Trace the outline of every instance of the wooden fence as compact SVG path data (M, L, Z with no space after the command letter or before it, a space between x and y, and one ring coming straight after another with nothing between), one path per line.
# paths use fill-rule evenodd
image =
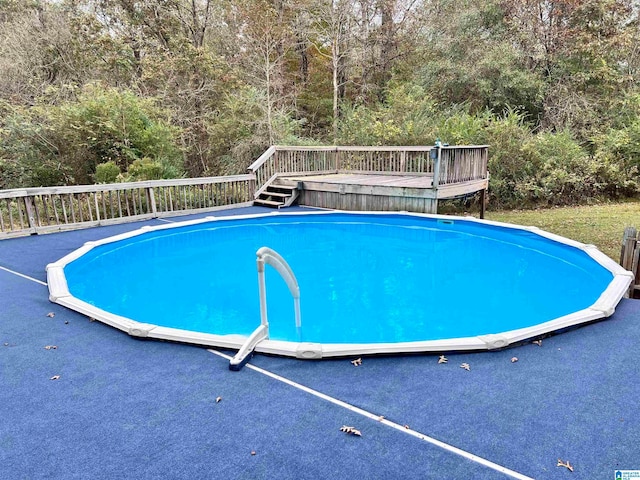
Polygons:
M624 232L622 243L620 262L620 265L627 270L632 272L635 276L629 288L628 295L631 298L640 298L640 233L633 227L627 227Z
M234 176L150 181L126 183L20 189L0 191L0 238L5 237L86 227L174 215L214 210L232 205L247 204L253 200L254 178L251 174Z
M324 147L272 146L251 165L248 170L249 174L254 175L256 180L256 196L279 175L291 173L371 173L421 175L433 176L433 188L443 185L487 178L488 146L481 146L448 146L439 148L428 146L398 146L390 147L336 146Z

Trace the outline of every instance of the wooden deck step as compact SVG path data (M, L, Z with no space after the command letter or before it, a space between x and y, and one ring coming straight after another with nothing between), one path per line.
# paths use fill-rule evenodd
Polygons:
M291 196L292 192L283 193L285 192L277 192L268 190L260 194L260 196L269 197L287 198Z
M283 202L268 200L259 198L259 199L254 200L254 205L260 205L274 207L279 207L283 205Z
M254 201L254 205L258 205L279 208L290 206L297 200L299 192L297 186L282 185L276 184L271 184L262 192L259 195Z

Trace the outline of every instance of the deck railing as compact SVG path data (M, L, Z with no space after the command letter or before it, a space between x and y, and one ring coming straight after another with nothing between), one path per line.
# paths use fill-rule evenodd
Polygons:
M246 203L253 200L254 176L250 175L164 180L109 184L32 188L0 191L0 238L31 233L39 233L138 220L218 209L225 206Z
M488 146L442 146L438 156L436 147L426 146L400 146L386 147L340 146L316 147L272 146L249 167L248 173L256 177L256 196L279 175L290 173L372 173L424 175L434 176L434 188L443 185L487 178Z
M262 190L279 175L290 173L307 174L330 173L374 173L424 175L433 177L433 188L443 185L487 178L487 146L442 146L439 152L432 146L384 147L342 146L314 147L272 146L250 166L247 175L149 181L125 183L17 189L0 191L0 238L27 234L79 228L219 209L227 206L247 204L257 197Z

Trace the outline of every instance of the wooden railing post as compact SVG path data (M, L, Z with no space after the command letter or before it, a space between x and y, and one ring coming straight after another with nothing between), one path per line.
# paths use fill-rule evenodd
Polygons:
M146 190L149 206L150 204L151 210L152 215L153 213L153 218L157 218L157 208L155 199L154 188L150 186L146 188Z
M434 158L433 184L432 187L435 190L437 190L439 185L440 177L441 154L442 150L441 146L440 141L437 141L435 146L436 150L436 154Z
M34 215L34 211L33 196L26 196L23 197L28 220L29 228L35 232L37 227L38 226Z
M249 199L254 199L257 197L255 196L256 190L256 180L255 173L251 172L249 173L253 175L253 176L254 177L249 180L248 181L248 187Z

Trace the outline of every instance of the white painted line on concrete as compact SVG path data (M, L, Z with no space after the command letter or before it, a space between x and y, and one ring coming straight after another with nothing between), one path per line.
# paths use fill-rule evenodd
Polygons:
M329 396L318 391L281 376L263 369L247 363L245 367L293 387L322 399L353 412L426 442L458 455L479 464L519 480L536 480L531 477L526 476L466 451L406 427L390 421L382 417L340 400ZM208 349L209 352L226 359L230 361L232 357L218 351L212 349Z
M47 287L47 283L37 279L31 277L20 273L1 266L0 265L0 270L3 270L7 272L18 276L29 280L40 284Z

